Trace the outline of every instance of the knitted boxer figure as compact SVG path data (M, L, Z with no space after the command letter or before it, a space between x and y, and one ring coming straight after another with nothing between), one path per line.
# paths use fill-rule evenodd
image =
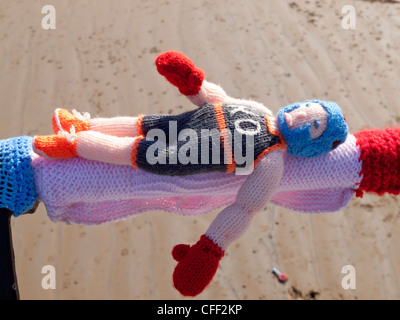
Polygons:
M303 157L314 157L332 150L345 141L348 129L340 109L335 103L315 100L294 104L280 110L277 120L270 111L258 102L228 97L222 88L204 80L204 73L196 67L190 59L178 52L167 52L159 56L156 61L158 71L162 74L195 104L201 108L177 116L163 115L149 115L129 118L95 119L90 120L76 113L73 115L62 109L57 109L53 118L53 131L60 136L35 137L34 147L36 152L52 158L67 158L78 155L84 158L118 164L126 164L158 174L173 175L187 175L201 172L218 171L232 172L238 164L234 156L246 150L246 142L251 143L255 164L259 161L263 155L277 148L287 148L288 154ZM179 133L187 129L196 136L197 144L202 147L194 158L190 158L190 163L173 165L183 146L187 147L185 139L175 138L176 145L169 145L170 137L171 123L175 124ZM149 163L148 155L149 147L154 145L154 136L149 139L148 133L154 129L161 130L164 135L161 141L168 141L162 148L158 148L158 158L166 158L160 163ZM205 143L201 139L203 130L209 131L218 130L210 133L212 138L219 137L217 150L220 158L211 159L211 149L217 143L214 139ZM75 141L78 133L80 138ZM204 153L204 143L207 154Z
M62 135L35 137L35 151L45 156L56 158L68 158L75 155L88 159L117 164L130 164L137 168L161 175L187 175L205 172L220 171L229 173L235 171L241 175L250 172L238 169L250 169L266 154L278 148L282 149L287 148L289 154L304 157L313 157L333 150L347 138L347 127L339 107L332 102L313 100L302 104L297 103L282 109L276 119L262 111L247 105L213 103L208 103L197 109L178 115L146 115L135 118L115 119L120 125L124 120L126 127L130 126L132 137L120 136L121 132L116 132L116 136L100 131L109 126L90 128L89 122L77 118L65 110L57 109L54 116L54 130ZM78 129L72 124L73 134L66 132L63 128L75 121ZM93 118L92 123L105 120ZM73 140L68 144L68 138Z
M116 164L130 165L156 174L183 175L214 171L231 172L240 164L233 157L236 145L231 144L228 138L236 130L254 138L254 172L248 176L240 189L235 202L222 211L197 244L191 247L187 245L176 246L173 251L174 258L179 261L174 273L174 285L182 294L193 296L199 294L211 280L228 245L246 229L255 213L264 207L280 185L284 168L284 154L305 158L312 158L333 150L347 138L347 127L339 107L335 103L315 100L293 104L281 110L277 118L273 117L270 111L257 102L229 98L219 86L206 82L202 73L189 59L178 53L170 52L159 56L156 62L159 71L185 95L200 108L177 116L140 116L136 118L90 119L70 114L65 110L57 109L53 118L53 129L61 135L35 137L34 149L37 153L54 158L67 158L75 156ZM146 138L152 129L166 129L171 121L175 121L179 129L190 129L198 132L202 129L218 129L219 137L219 148L221 156L216 163L211 163L210 154L206 154L207 164L203 165L200 161L189 165L179 163L171 165L170 160L156 165L149 164L145 155L154 141ZM173 149L167 143L164 148L158 150L170 159L174 152L179 153L184 144ZM196 160L204 160L204 154L200 154ZM242 150L246 149L241 140Z

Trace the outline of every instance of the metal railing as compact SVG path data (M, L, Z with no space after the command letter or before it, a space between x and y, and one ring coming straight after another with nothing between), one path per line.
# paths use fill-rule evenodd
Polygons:
M13 246L12 242L11 223L11 217L13 213L7 209L3 208L0 208L0 300L19 300L19 294L16 274L15 269L15 262Z

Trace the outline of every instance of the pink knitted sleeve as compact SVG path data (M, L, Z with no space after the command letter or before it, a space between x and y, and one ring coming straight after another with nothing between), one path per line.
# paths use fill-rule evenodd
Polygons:
M220 212L207 230L206 235L211 239L225 251L231 242L240 237L248 227L254 214L261 210L269 201L279 186L282 177L284 166L284 159L282 150L275 150L270 153L265 155L256 165L252 174L248 176L239 191L235 202Z
M197 94L186 96L191 102L200 107L207 103L213 103L234 104L238 104L250 106L272 116L272 112L266 107L262 104L258 102L251 100L247 100L234 98L227 95L223 88L216 84L204 80L200 90Z

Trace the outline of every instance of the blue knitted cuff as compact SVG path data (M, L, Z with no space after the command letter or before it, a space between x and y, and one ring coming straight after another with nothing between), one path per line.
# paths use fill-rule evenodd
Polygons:
M22 136L4 140L0 140L0 207L6 208L14 213L14 216L19 216L32 208L38 199L38 195L35 188L33 168L31 163L32 137Z

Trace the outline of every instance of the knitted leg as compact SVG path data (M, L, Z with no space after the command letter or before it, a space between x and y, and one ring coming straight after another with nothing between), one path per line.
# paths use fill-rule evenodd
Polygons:
M77 144L76 149L79 156L86 159L121 165L132 165L132 151L135 146L135 142L139 141L144 137L117 137L93 131L84 131L79 134L76 143Z
M119 137L135 137L140 135L140 123L142 116L137 117L124 117L102 118L94 118L89 121L90 129L91 130L114 136Z
M71 132L72 126L76 132L91 130L119 137L134 137L138 135L141 116L137 117L124 117L102 118L98 118L90 119L90 115L87 113L81 114L75 110L71 113L64 109L56 109L53 116L52 122L54 134L58 134L61 131Z

